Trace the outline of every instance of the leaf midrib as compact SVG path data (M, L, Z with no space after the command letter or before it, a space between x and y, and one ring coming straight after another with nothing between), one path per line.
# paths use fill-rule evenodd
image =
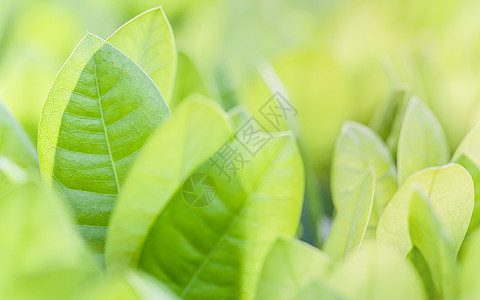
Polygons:
M236 224L239 217L243 211L248 205L250 197L248 196L241 206L235 212L232 218L210 252L205 258L202 263L192 277L187 285L183 290L180 296L182 299L186 297L192 285L196 280L196 279L216 252L230 231L231 228ZM273 159L267 164L261 176L255 185L252 191L257 189L263 181L269 167L278 159L278 155L283 149L283 147L280 147Z
M95 54L93 52L92 46L89 38L88 40L89 44L90 51L92 56L92 60L94 64L94 74L97 93L98 104L99 104L100 117L104 131L107 147L110 160L112 165L112 169L114 174L115 181L117 188L117 193L121 192L120 191L120 186L118 176L114 159L112 154L111 147L108 134L107 127L105 123L102 104L102 97L100 93L99 88L97 73L97 66Z

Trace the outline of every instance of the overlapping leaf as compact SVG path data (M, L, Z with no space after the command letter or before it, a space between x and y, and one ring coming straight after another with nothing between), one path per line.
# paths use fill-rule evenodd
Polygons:
M341 133L336 143L332 172L332 195L336 210L340 212L353 201L352 194L357 193L360 186L365 183L362 174L371 167L373 172L375 184L375 194L373 202L372 212L369 223L369 227L374 231L380 217L388 202L396 191L397 187L396 171L393 160L389 151L379 137L371 130L367 127L361 124L353 122L346 122L342 128Z
M177 112L175 119L161 128L143 152L132 172L113 218L107 248L107 265L113 265L117 262L143 269L167 284L181 298L189 299L201 297L210 298L230 298L251 299L253 295L264 257L278 235L293 235L297 229L303 193L303 167L300 156L293 140L288 134L274 135L258 133L255 140L265 142L257 152L249 152L246 144L240 144L248 136L240 129L236 139L220 148L228 136L226 128L222 132L214 131L227 126L213 125L209 121L220 123L218 112L206 118L206 113L195 106L186 106ZM216 185L210 205L199 207L190 203L182 186L191 174L202 174ZM231 153L232 161L222 164L222 156ZM186 153L178 153L178 148L185 149ZM160 148L169 143L172 148ZM213 155L219 147L220 151Z
M459 285L459 292L464 297L460 299L474 299L479 296L480 290L480 278L478 275L478 271L480 267L480 231L476 229L470 236L470 237L463 248L463 254L461 258L461 266L458 279Z
M436 296L440 298L451 298L456 296L456 253L455 246L449 234L443 227L432 208L432 203L423 190L420 188L413 192L410 202L409 229L412 245L418 249L422 254L431 272L436 289Z
M371 214L374 196L375 186L373 171L369 168L361 174L357 175L360 179L357 189L348 195L349 199L344 199L348 202L341 207L337 212L325 246L325 252L336 261L341 261L348 254L357 254L365 235Z
M15 185L10 189L0 191L0 299L32 299L36 298L51 299L69 299L78 294L87 287L89 281L100 276L94 261L84 247L79 236L70 225L70 220L60 201L54 198L33 182L28 182L23 184Z
M147 11L139 15L125 24L107 39L108 42L120 50L142 68L155 83L168 103L171 97L175 76L177 60L177 53L172 29L161 7L158 7Z
M141 250L151 227L169 201L182 186L192 172L211 156L232 137L233 133L227 117L215 104L201 96L192 96L177 112L174 118L162 126L154 135L133 169L130 177L111 222L111 231L108 237L107 250L107 266L112 268L137 265Z
M321 296L317 292L320 288L310 287L315 283L325 283L333 265L329 257L317 249L307 244L297 240L281 238L277 240L268 254L265 260L258 284L256 294L256 299L300 299L307 294L310 289L315 290L316 297Z
M399 299L397 300L410 299L425 299L424 291L419 278L415 270L409 263L409 262L387 247L379 244L364 245L357 256L352 256L332 274L331 284L348 299L368 300Z
M453 240L455 251L458 251L462 243L469 224L473 208L473 185L471 177L467 171L461 166L454 164L450 164L445 166L428 168L417 173L410 177L392 198L380 220L377 230L377 239L385 242L395 247L401 255L406 255L412 247L409 232L409 226L408 221L411 195L417 186L428 192L426 196L430 199L433 211L438 217L441 223Z
M452 158L452 162L458 163L466 168L471 175L474 182L475 194L475 204L471 222L470 223L468 232L473 232L480 224L480 124L472 129L463 140L455 152Z
M169 102L169 107L174 111L178 105L191 94L200 94L218 100L219 96L215 86L209 79L211 78L201 70L187 53L183 52L178 52L178 64L174 86L171 99Z
M108 43L89 33L80 43L57 75L46 101L39 127L38 148L42 175L47 184L54 186L61 190L69 205L73 209L79 228L96 253L102 253L106 229L117 195L135 157L156 127L170 117L170 113L159 91L153 82L134 62Z

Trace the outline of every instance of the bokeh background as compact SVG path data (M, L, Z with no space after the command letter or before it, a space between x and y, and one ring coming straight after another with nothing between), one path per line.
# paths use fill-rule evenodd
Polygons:
M178 49L189 56L196 64L215 97L227 109L241 103L246 104L253 113L270 98L272 92L265 83L265 74L275 73L298 112L297 118L304 146L305 158L311 168L316 185L314 193L320 196L324 214L329 215L329 170L333 145L344 120L355 120L372 126L386 139L385 127L391 126L395 102L406 95L416 94L435 112L446 132L453 150L466 133L480 118L480 1L472 0L376 0L200 0L0 0L0 98L20 121L34 141L43 103L55 75L81 38L88 30L106 39L119 26L141 12L162 5L173 27Z

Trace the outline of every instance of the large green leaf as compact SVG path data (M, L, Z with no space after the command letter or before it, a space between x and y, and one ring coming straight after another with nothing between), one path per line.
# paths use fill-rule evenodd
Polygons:
M80 230L95 251L102 254L106 229L117 195L134 159L156 127L170 117L170 113L158 89L147 75L130 59L106 42L89 33L80 43L57 75L46 101L39 126L38 149L42 175L47 184L57 187L62 193L73 210Z
M399 185L403 184L408 177L416 172L428 167L439 166L448 163L450 156L450 150L443 130L440 124L434 115L425 104L423 104L417 97L412 97L406 110L399 138L397 154L398 174Z
M12 115L8 111L0 100L0 157L4 157L16 165L23 169L29 170L36 173L38 172L38 160L35 148L20 125Z
M345 199L346 203L338 210L325 246L325 252L336 261L341 261L347 254L356 254L360 247L364 238L367 228L372 210L374 196L375 186L373 171L370 168L365 171L357 175L360 179L355 191L351 191L348 195L349 199Z
M357 256L352 256L343 263L332 275L331 283L335 288L349 299L364 300L381 300L425 299L424 293L420 279L412 265L409 262L387 247L379 244L368 244L363 247Z
M150 229L153 225L159 214L182 186L192 172L196 169L232 137L233 133L227 116L216 104L202 96L195 95L190 97L177 111L174 118L165 124L154 134L133 168L130 176L111 221L111 229L107 240L106 253L107 267L113 268L138 264L139 256Z
M336 142L332 172L332 193L333 201L337 210L340 211L354 200L352 194L357 193L364 180L363 173L371 167L374 173L375 193L369 227L373 230L375 230L378 220L382 214L388 202L396 191L397 187L396 171L391 154L377 134L367 127L361 124L354 122L346 122L343 126L339 137Z
M121 263L146 270L165 283L180 297L188 299L201 297L210 299L221 298L252 298L264 257L278 234L292 236L297 229L303 195L303 168L301 159L294 141L288 134L273 135L262 133L256 134L255 142L263 141L267 143L253 156L239 141L245 141L244 131L240 130L237 135L238 139L226 144L214 155L215 150L228 137L225 129L220 133L212 131L221 126L212 126L208 120L215 120L214 116L206 117L204 112L186 107L183 114L179 109L174 120L160 129L141 155L130 176L112 221L107 247L107 265ZM190 183L199 174L207 178L212 192L209 205L201 206L190 204L188 195ZM223 164L220 156L234 153L232 157L237 164L232 168L231 162ZM179 153L174 149L185 149L186 153ZM195 112L195 118L189 117Z
M173 32L167 18L164 13L162 8L158 7L145 12L132 19L121 27L106 40L129 57L144 70L155 83L165 99L169 103L171 96L175 76L177 55Z
M421 188L427 192L427 196L431 202L432 208L442 224L451 236L453 240L455 251L458 251L462 243L471 218L473 207L473 185L471 177L467 171L462 167L456 164L449 164L445 166L429 168L421 171L408 178L404 184L392 198L380 220L377 230L377 239L385 242L395 247L401 255L406 255L412 247L409 232L409 227L408 223L410 200L416 186Z
M451 161L459 164L465 167L471 175L474 182L475 192L475 204L471 222L469 226L468 232L474 231L480 224L480 124L477 124L466 136L458 147L453 156Z
M421 252L431 271L432 277L436 287L436 295L440 298L450 298L456 295L455 289L456 269L456 255L455 246L448 232L444 229L432 208L432 203L426 194L427 193L420 188L413 192L410 202L409 227L409 231L413 247L416 247Z
M279 238L275 243L265 259L257 287L255 299L305 299L300 297L309 291L311 283L318 282L326 282L326 279L333 266L332 262L329 257L317 249L303 242L292 239Z
M95 263L82 243L80 238L70 225L70 219L60 201L31 181L20 185L14 185L10 189L0 191L0 299L70 299L75 295L88 286L90 278L96 278L100 275Z

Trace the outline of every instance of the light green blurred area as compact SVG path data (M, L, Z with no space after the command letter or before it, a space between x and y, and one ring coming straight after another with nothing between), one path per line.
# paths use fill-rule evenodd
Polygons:
M479 118L480 110L478 75L480 68L480 21L478 17L480 2L472 0L419 1L409 0L362 1L304 0L210 0L204 1L182 0L96 0L0 0L0 97L24 126L34 140L41 109L54 76L80 39L87 30L106 38L119 26L142 11L162 5L172 24L179 50L185 51L209 74L220 93L219 100L228 108L237 103L245 103L253 113L267 101L272 94L258 74L257 66L269 61L285 86L292 102L298 111L298 119L306 146L306 151L316 171L321 174L328 174L333 144L343 122L349 118L367 124L379 103L386 101L398 88L403 87L416 94L431 107L445 129L450 143L453 149Z

